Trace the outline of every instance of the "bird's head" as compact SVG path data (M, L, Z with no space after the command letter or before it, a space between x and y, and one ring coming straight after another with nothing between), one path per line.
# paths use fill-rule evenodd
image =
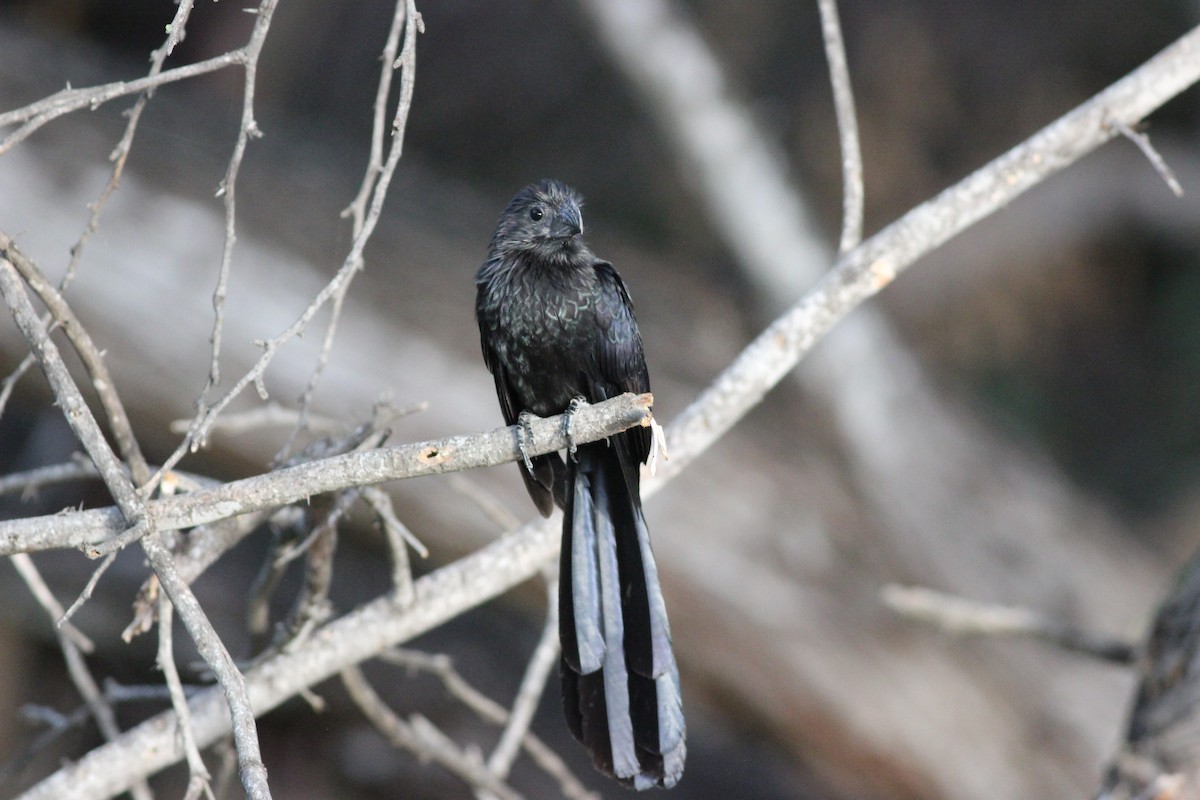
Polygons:
M581 237L583 226L581 213L582 197L560 181L547 179L524 187L512 200L501 217L492 241L492 251L499 253L522 253L546 260L567 262L585 250Z

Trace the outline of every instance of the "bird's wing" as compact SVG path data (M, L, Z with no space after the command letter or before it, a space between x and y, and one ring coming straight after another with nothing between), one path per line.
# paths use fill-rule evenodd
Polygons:
M600 399L605 399L621 392L647 393L651 390L641 337L634 314L632 301L624 283L615 269L608 261L598 261L593 264L602 288L595 312L602 332L598 357L601 372L607 385L593 388ZM625 438L637 462L646 462L650 451L651 435L649 427L635 427L626 432Z
M604 376L623 391L643 393L649 391L649 382L640 333L633 312L633 305L627 289L619 275L610 263L598 260L594 266L602 288L597 303L596 313L604 334L599 355L599 363Z
M556 500L556 492L561 494L562 473L566 469L560 457L554 453L530 458L532 473L527 469L523 461L518 462L519 469L527 490L542 516L549 516L553 511ZM526 409L511 385L503 354L496 352L483 331L481 319L481 343L485 364L493 376L502 414L507 425L519 424L520 415Z
M484 348L484 359L489 371L493 374L497 395L506 424L511 425L516 424L520 414L524 409L512 390L508 378L507 371L504 367L502 361L495 356L485 343Z

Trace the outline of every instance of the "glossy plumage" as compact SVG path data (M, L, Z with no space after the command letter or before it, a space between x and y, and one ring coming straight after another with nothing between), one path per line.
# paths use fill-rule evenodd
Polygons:
M666 614L640 501L639 466L649 457L650 429L636 427L604 441L580 446L573 458L552 454L531 458L532 472L521 463L521 474L538 509L548 517L556 504L564 508L560 606L561 671L567 724L592 755L597 767L636 788L673 785L681 776L686 748L678 679ZM493 375L504 418L515 425L523 411L546 417L564 412L576 397L595 403L625 392L649 392L649 379L629 293L612 265L595 257L582 241L581 198L558 181L542 181L519 191L500 218L486 261L477 273L477 314L485 363Z

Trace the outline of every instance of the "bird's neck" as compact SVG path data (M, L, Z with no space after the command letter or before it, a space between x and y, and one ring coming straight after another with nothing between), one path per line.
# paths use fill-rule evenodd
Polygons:
M525 250L495 253L490 261L495 264L494 273L503 273L514 278L566 285L592 282L595 276L593 265L596 259L586 247L580 247L573 250L562 249L537 252Z

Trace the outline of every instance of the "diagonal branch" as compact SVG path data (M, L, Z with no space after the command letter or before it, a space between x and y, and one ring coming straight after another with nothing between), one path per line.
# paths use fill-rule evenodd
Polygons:
M186 65L130 81L119 81L99 86L64 89L40 101L6 113L0 113L0 127L23 123L18 129L0 142L0 156L47 123L63 115L85 108L95 108L119 97L145 92L170 83L217 71L226 67L244 63L245 53L241 50L235 50L207 60Z
M141 544L170 599L177 609L197 648L217 677L227 702L238 751L242 781L248 796L254 800L269 800L270 794L257 738L255 718L250 707L242 676L185 581L179 576L169 552L158 535L153 517L148 513L129 476L107 442L43 324L38 317L14 267L6 258L0 256L0 290L18 326L36 357L72 430L88 452L117 503L126 526L141 539Z
M101 353L60 293L45 277L38 267L18 251L12 239L0 230L0 256L11 264L48 309L55 322L63 328L86 369L105 413L122 457L128 463L136 481L143 481L149 474L148 466L135 437L130 420Z
M1134 124L1200 79L1200 29L1196 27L1134 71L963 180L915 208L842 257L813 290L766 328L670 427L671 459L659 476L665 480L714 443L764 396L835 323L890 283L905 268L983 218L1005 206L1028 189L1051 176L1117 135L1108 118Z

